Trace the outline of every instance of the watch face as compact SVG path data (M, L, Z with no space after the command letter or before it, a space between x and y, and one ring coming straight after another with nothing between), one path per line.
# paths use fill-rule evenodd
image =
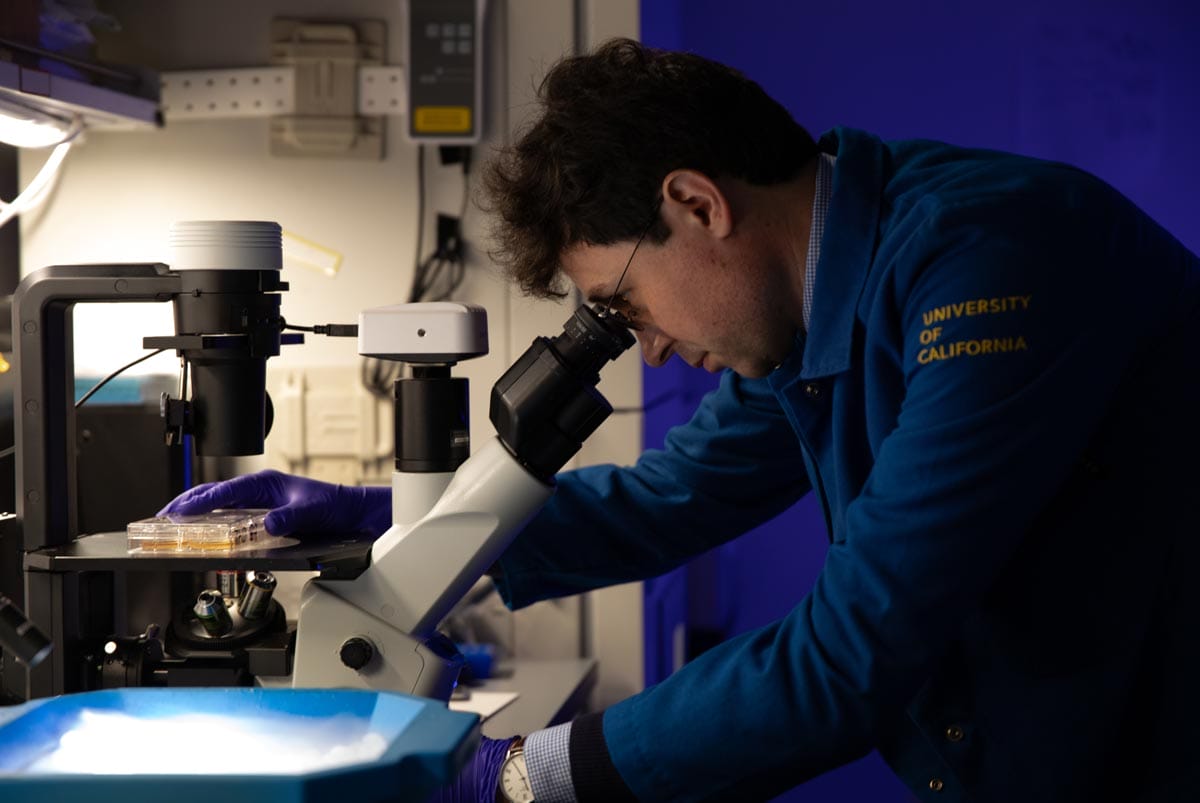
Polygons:
M532 788L528 778L525 756L521 753L508 759L502 767L500 777L500 788L505 798L513 803L532 803L534 799Z

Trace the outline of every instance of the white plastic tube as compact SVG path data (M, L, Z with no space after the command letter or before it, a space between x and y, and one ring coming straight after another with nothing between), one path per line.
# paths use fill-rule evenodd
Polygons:
M77 122L60 143L56 145L48 158L28 186L12 202L6 203L0 200L0 228L8 223L11 219L40 205L49 195L48 191L59 172L63 162L72 146L74 140L81 130L81 126Z

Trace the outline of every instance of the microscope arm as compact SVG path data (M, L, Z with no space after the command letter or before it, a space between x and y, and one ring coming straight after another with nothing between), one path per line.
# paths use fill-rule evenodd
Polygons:
M546 503L553 491L553 486L533 476L496 437L471 456L456 472L435 506L422 518L410 525L394 525L373 544L370 567L354 581L316 581L329 591L418 640L430 636L446 614L499 557L531 517Z
M581 306L555 339L538 338L493 387L490 413L498 435L444 478L448 483L424 515L407 524L400 512L406 502L393 499L397 523L373 544L371 565L354 580L313 580L306 587L301 598L293 686L353 686L396 689L434 698L448 698L461 665L461 656L436 633L438 623L488 569L553 493L553 476L613 410L597 389L600 368L636 342L621 317ZM433 474L417 475L407 490L427 493L440 487ZM393 484L393 496L405 494L406 473L398 471Z

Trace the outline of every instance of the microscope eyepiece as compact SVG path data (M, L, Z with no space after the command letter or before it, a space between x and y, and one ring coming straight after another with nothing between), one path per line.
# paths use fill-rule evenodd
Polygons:
M604 364L615 359L637 341L620 313L598 306L594 307L580 306L565 324L563 333L554 339L553 343L556 350L570 368L584 374L597 374Z
M621 316L611 311L594 309L585 305L578 308L565 324L563 332L553 339L539 337L493 387L490 416L500 439L514 456L536 476L547 482L579 449L583 441L612 413L612 407L597 390L600 369L634 344L636 339Z

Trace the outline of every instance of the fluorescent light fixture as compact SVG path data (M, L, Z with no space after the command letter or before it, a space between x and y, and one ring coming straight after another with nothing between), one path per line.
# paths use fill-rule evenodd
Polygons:
M55 148L29 186L12 202L0 201L0 228L15 217L34 208L45 200L75 137L84 129L149 129L161 124L156 93L154 99L131 94L8 61L7 50L26 51L41 57L54 57L40 50L0 38L0 142L23 148ZM94 65L91 70L109 77L131 78Z
M157 100L117 91L72 78L58 75L6 61L0 56L0 119L0 140L24 147L45 147L54 145L72 136L71 127L97 130L124 130L151 129L160 124ZM3 118L15 118L19 122L8 122Z
M33 109L23 104L0 98L0 141L21 148L44 148L59 145L72 135L72 125L70 121Z

